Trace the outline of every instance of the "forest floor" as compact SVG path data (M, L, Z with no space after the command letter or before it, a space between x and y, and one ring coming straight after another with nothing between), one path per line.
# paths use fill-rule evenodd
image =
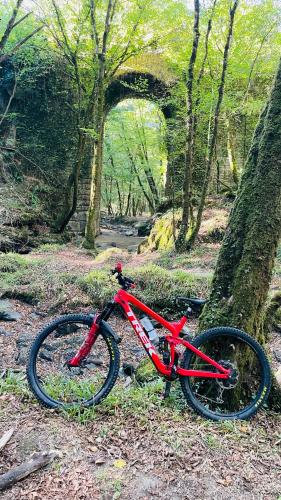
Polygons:
M53 449L59 453L53 464L35 473L2 494L4 500L31 499L103 499L178 499L281 500L281 415L264 410L249 422L228 422L216 423L204 420L186 407L175 382L170 398L162 401L163 383L159 378L140 387L134 380L128 386L125 381L95 410L75 417L59 414L41 407L31 395L26 385L24 368L28 346L37 331L59 314L67 312L73 294L80 305L76 310L88 312L91 308L84 295L70 283L63 302L57 302L54 309L52 299L52 286L38 305L27 304L19 300L8 299L7 306L20 315L18 321L0 323L0 409L1 434L11 428L15 429L13 436L0 455L0 474L5 472L28 458L32 452ZM152 261L167 268L181 268L187 273L205 274L212 273L219 247L217 243L205 243L188 256L170 258L171 254L122 254L123 261L129 262L130 267L136 267ZM82 276L94 268L103 268L104 262L101 253L97 260L89 253L72 245L33 252L26 257L34 261L47 258L48 276L53 278L61 272ZM114 329L123 339L121 345L121 362L135 361L137 342L127 324L121 318L115 317L110 320ZM269 348L274 366L281 354L281 336L273 333ZM274 276L272 289L280 288L280 269ZM190 327L197 328L194 320Z

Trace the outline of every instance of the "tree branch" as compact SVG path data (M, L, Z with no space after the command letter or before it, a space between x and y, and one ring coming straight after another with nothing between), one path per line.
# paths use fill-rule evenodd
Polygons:
M32 14L32 11L29 12L23 16L16 22L14 24L12 28L13 29L22 22L28 17Z
M17 0L16 6L14 8L11 16L9 20L6 28L2 37L0 41L0 52L3 51L4 48L6 44L10 34L14 26L15 20L18 13L20 7L23 1L24 0Z
M19 48L37 33L43 29L44 25L42 25L37 28L28 35L25 37L14 46L9 53L1 55L0 58L0 63L2 63L3 62L16 53Z
M95 2L94 0L90 0L90 13L92 29L91 38L92 36L93 43L95 47L96 56L98 55L99 51L99 38L97 30L96 21L96 7Z
M0 123L0 127L5 119L9 110L11 103L14 97L17 85L17 80L15 75L15 81L13 89L9 99L8 103L4 112L1 118Z
M106 14L105 25L103 34L102 49L101 55L104 59L107 49L107 43L110 30L111 22L113 17L117 2L117 0L113 1L115 2L113 4L112 0L108 0L108 5Z
M74 65L74 56L67 37L63 24L60 10L55 1L56 0L52 0L52 4L54 8L56 15L60 31L62 35L64 42L69 54L71 59Z
M31 456L29 460L25 462L4 474L0 476L0 491L1 491L11 486L20 480L26 477L37 470L45 466L53 460L58 454L54 452L41 452L39 453L35 453Z
M276 26L276 23L275 22L264 36L261 41L260 45L255 57L252 62L249 74L247 83L246 90L243 100L240 106L241 107L242 107L246 100L249 92L253 71L257 61L262 49L264 44L275 26Z

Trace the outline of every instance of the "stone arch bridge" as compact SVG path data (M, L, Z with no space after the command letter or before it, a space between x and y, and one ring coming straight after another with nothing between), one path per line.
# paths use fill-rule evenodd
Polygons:
M183 175L183 166L184 162L182 145L180 143L181 134L179 133L183 126L183 122L180 111L182 106L177 106L174 101L171 94L171 87L150 73L132 72L121 74L108 86L105 97L105 106L107 114L122 101L127 99L138 98L152 101L158 105L166 120L167 128L166 138L167 152L167 169L166 176L165 195L167 199L172 199L177 191L181 190ZM90 195L90 165L88 169L84 169L81 174L77 210L69 224L73 231L78 234L84 234Z

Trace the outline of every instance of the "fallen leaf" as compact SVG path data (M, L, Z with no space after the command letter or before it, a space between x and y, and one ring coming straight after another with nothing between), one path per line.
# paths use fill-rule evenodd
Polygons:
M114 464L114 468L115 467L119 469L120 469L124 468L127 464L125 460L121 459L116 459L118 460L115 460Z
M99 450L98 449L96 446L89 446L88 449L90 452L95 453Z

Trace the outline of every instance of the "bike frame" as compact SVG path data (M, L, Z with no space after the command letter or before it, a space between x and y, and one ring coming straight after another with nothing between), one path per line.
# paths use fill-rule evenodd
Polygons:
M179 337L181 331L187 320L184 315L178 322L169 322L140 301L136 297L121 289L118 292L113 299L115 303L120 305L124 311L128 319L147 353L158 371L164 376L171 377L174 371L177 374L182 376L227 379L231 371L225 368L213 360L187 341ZM171 333L165 337L170 346L170 361L169 366L163 363L135 315L131 309L130 304L134 306L157 321ZM199 370L187 370L175 365L176 345L183 345L202 359L217 369L218 373Z
M176 375L192 377L197 377L221 379L228 379L231 370L225 368L202 352L186 340L180 337L180 333L187 320L187 316L183 316L178 322L169 322L166 320L124 289L120 289L114 297L113 302L121 307L148 355L158 371L160 373L168 378L172 378ZM134 306L158 322L170 332L165 338L169 344L170 350L170 361L168 365L163 362L157 353L155 348L129 305ZM182 345L218 370L217 372L206 371L202 370L187 370L176 365L176 359L177 353L176 348L177 345ZM79 366L81 362L89 353L98 335L100 319L103 313L95 315L93 324L83 344L77 353L68 363L71 366Z

